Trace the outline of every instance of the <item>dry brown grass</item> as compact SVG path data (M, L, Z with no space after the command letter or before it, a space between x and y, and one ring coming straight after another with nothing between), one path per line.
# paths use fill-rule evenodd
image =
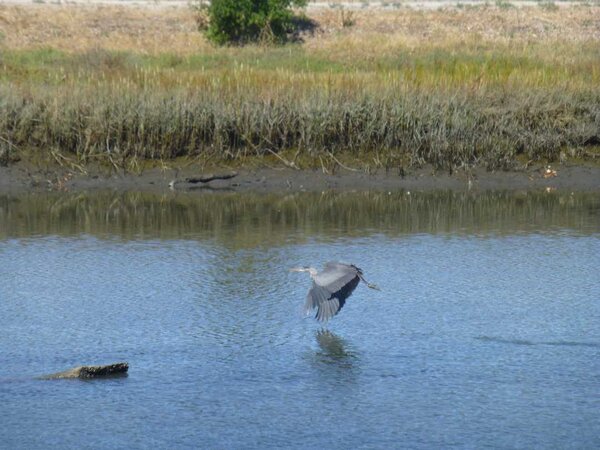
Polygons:
M388 11L354 11L355 26L345 32L354 35L357 39L379 33L387 40L399 39L414 45L430 45L436 42L454 41L474 37L487 41L531 40L544 41L563 40L575 42L600 41L600 7L574 7L557 10L545 10L538 7L503 9L482 6L477 8L458 9L452 6L442 10L411 10L407 9ZM341 16L338 10L327 10L311 14L329 33L339 31L341 27Z
M98 48L110 50L128 50L145 53L176 52L184 55L196 52L208 46L204 38L197 30L192 12L186 8L166 8L162 9L135 7L103 6L96 5L82 6L36 5L26 7L0 5L0 31L4 37L2 43L5 48L13 49L52 48L65 51L80 52Z
M312 10L309 15L321 26L315 35L306 37L305 48L327 51L361 53L393 51L397 45L415 47L445 45L476 40L509 44L535 42L539 43L556 41L573 43L600 42L600 6L578 6L557 10L548 10L537 7L501 9L493 7L420 11L405 9L389 11L356 11L353 16L356 25L343 29L339 10ZM7 49L51 48L73 52L80 52L98 48L155 54L166 52L187 55L199 52L216 51L197 30L194 15L188 8L148 8L131 6L69 5L47 5L33 4L26 6L0 5L0 44Z

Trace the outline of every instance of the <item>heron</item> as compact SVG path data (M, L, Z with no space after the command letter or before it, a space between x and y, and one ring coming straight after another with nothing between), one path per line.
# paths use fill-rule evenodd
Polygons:
M370 289L380 290L377 286L366 281L360 268L352 264L347 264L333 261L325 264L324 268L320 273L315 268L306 266L293 268L289 271L298 272L308 272L313 280L313 284L308 293L304 307L305 314L310 313L313 309L317 309L315 317L318 321L325 322L337 314L345 304L347 298L353 293L360 281L364 282Z

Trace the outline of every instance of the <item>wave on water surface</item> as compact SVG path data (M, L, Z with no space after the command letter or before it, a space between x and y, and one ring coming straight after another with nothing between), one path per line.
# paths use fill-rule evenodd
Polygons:
M600 343L588 342L566 341L533 341L521 339L506 339L497 337L483 336L479 336L474 338L481 341L517 345L524 345L533 346L537 345L554 346L568 346L589 347L598 348L600 347Z

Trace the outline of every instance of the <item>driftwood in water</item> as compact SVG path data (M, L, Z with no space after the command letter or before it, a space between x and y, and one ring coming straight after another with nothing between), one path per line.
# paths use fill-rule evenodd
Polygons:
M79 378L83 379L109 377L112 376L123 375L127 373L129 367L127 362L113 363L115 364L92 366L80 366L65 371L47 375L40 377L42 379L56 379Z

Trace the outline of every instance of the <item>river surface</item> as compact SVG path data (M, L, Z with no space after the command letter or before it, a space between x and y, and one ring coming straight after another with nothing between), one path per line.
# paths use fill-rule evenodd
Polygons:
M0 447L5 448L495 448L599 448L600 441L600 197L596 194L520 193L374 193L269 195L99 193L87 194L45 194L0 197ZM321 265L330 260L353 262L363 268L367 280L380 286L380 293L360 285L341 312L325 326L301 313L310 281L307 274L287 271L294 265ZM105 364L119 361L130 363L129 376L100 380L38 380L37 376L85 364Z

